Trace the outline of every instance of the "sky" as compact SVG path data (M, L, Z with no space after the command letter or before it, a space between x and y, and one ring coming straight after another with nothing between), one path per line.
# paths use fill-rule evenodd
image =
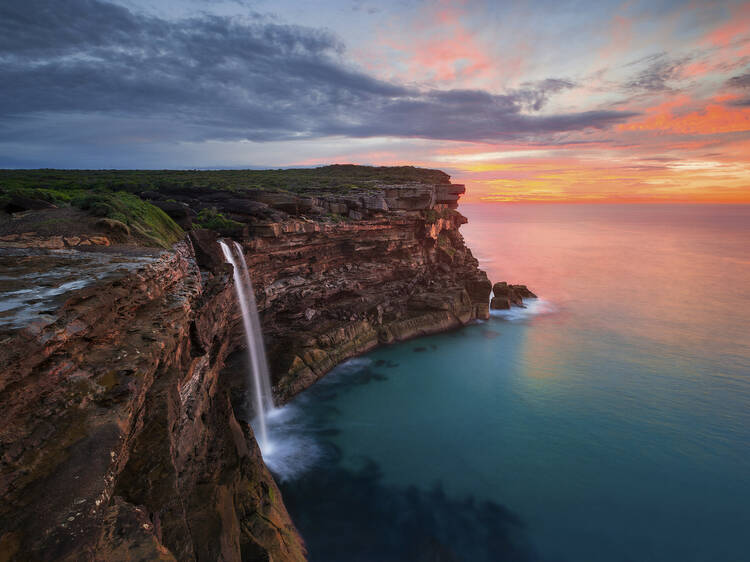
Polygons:
M343 163L422 166L442 169L467 187L467 201L556 202L750 202L750 1L648 1L354 0L350 1L250 0L1 0L0 5L0 168L275 168Z

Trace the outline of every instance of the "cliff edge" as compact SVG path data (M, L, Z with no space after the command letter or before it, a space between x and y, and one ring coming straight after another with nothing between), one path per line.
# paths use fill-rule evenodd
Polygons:
M244 345L229 265L225 265L216 239L229 236L242 244L256 292L277 402L282 403L309 386L339 362L378 345L457 327L487 316L491 285L458 231L466 219L455 209L464 190L439 171L373 173L352 167L332 185L301 183L292 188L206 189L170 184L138 192L138 197L187 229L190 236L138 267L71 293L59 309L4 338L0 353L0 496L0 560L304 560L305 547L288 515L272 477L263 462L250 427L242 421L229 400L240 378L226 374L227 357ZM39 232L19 232L8 234L15 251L41 241ZM29 220L29 209L20 209L20 223Z

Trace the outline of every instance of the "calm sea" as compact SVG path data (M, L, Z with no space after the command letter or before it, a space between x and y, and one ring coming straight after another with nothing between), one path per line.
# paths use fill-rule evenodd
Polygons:
M750 206L461 205L470 222L461 231L493 282L525 283L541 297L524 311L497 314L487 321L453 332L384 348L346 363L276 414L271 426L276 448L268 457L290 511L310 549L312 561L521 560L615 562L748 561L750 532Z

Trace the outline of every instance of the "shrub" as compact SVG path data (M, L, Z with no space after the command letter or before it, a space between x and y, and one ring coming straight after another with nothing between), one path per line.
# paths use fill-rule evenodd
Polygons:
M162 210L132 194L122 191L116 192L92 192L74 198L71 202L74 206L86 211L94 216L113 220L128 226L133 230L157 245L164 247L168 247L182 237L183 233L182 229L168 216Z
M218 212L216 208L207 208L200 211L197 218L194 221L199 227L219 231L236 231L243 228L243 223L224 217L224 215Z
M439 216L438 212L433 209L429 209L425 211L425 223L428 224L434 224L438 221Z

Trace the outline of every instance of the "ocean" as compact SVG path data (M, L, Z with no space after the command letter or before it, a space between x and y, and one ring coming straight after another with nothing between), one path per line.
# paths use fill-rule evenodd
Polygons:
M305 539L313 561L530 560L563 562L738 561L749 560L750 495L750 206L710 205L552 205L462 204L459 210L470 219L461 232L491 280L527 284L539 297L523 309L493 313L491 319L451 332L386 347L347 362L274 414L269 427L277 448L268 458L293 519Z

